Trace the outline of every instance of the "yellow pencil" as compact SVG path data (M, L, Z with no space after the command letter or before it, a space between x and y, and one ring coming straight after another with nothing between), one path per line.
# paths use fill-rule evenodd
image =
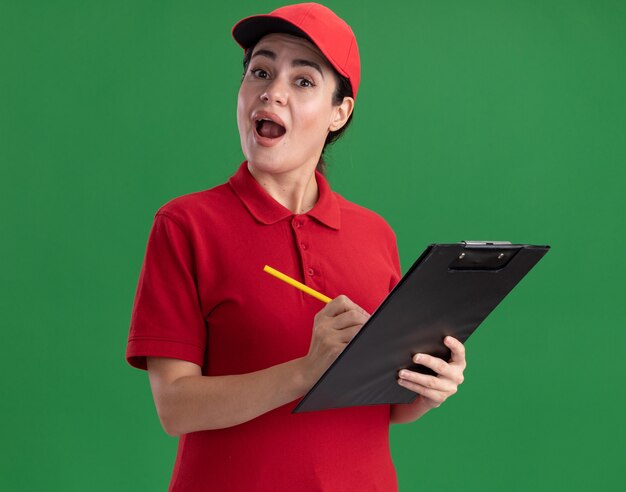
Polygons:
M308 294L325 303L329 303L332 299L299 282L296 280L282 273L267 265L264 266L264 271L275 277L300 290Z

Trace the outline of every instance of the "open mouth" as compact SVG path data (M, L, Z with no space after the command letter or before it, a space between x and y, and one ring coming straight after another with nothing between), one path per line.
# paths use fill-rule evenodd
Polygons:
M261 118L256 120L256 131L258 135L264 138L274 139L282 137L286 132L286 128L274 121L270 119L266 118Z

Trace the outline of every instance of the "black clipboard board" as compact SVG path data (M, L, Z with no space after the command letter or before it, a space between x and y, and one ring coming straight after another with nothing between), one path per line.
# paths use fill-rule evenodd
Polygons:
M398 370L405 368L428 373L429 369L409 363L415 353L426 353L448 360L451 352L443 343L444 336L450 335L464 342L503 299L549 250L549 246L516 245L505 242L476 242L469 241L456 244L432 244L422 254L402 278L340 355L294 409L292 413L365 405L411 403L417 395L396 383Z

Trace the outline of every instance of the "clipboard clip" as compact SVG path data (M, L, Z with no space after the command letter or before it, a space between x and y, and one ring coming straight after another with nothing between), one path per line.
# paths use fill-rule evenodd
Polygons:
M449 265L449 269L455 271L495 271L503 269L516 254L520 250L520 246L513 246L509 241L461 241L464 247L455 260Z
M512 243L508 241L462 241L462 243L469 247L476 246L502 246L509 245L509 247Z

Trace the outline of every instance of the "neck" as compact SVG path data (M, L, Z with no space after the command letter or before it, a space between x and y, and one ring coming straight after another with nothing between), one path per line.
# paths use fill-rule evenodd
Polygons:
M305 213L313 208L318 199L319 193L317 183L315 177L315 169L307 170L298 169L288 172L278 174L265 172L259 170L248 162L248 168L251 174L272 198L295 214L300 214Z

